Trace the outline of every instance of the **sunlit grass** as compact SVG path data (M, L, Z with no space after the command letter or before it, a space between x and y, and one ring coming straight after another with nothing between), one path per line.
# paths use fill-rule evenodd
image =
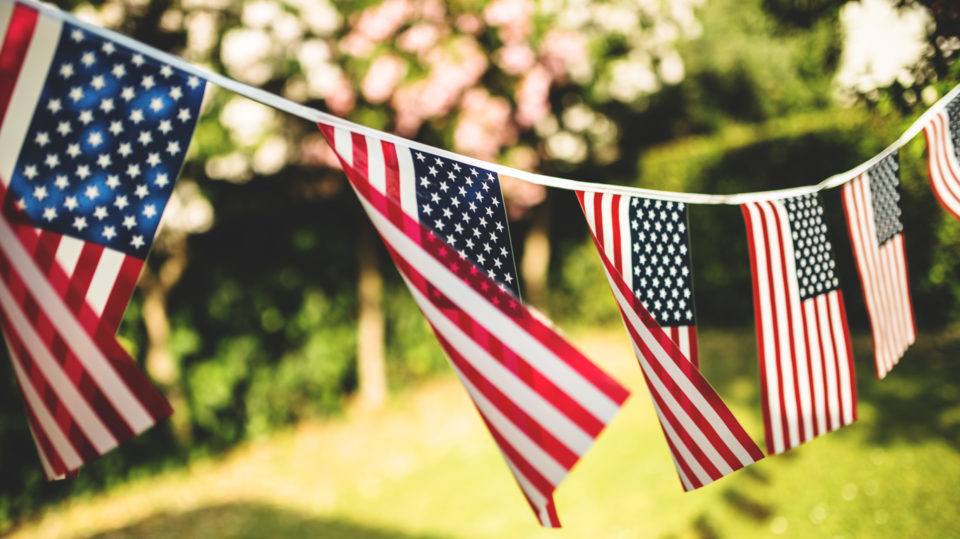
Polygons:
M105 494L69 501L16 531L16 537L86 536L100 534L111 537L203 536L258 537L294 536L627 537L645 536L726 537L794 536L903 537L950 535L960 527L955 491L960 475L960 406L957 356L960 336L924 336L883 383L873 379L868 339L857 339L860 404L859 422L778 457L771 457L693 493L683 493L627 340L619 329L586 331L573 336L578 346L634 392L627 405L556 493L563 531L540 530L496 449L455 378L444 377L397 395L385 410L375 413L352 411L337 420L310 424L244 445L220 459L195 463L187 469L130 483ZM700 339L704 371L751 434L763 445L752 334L748 332L704 332Z

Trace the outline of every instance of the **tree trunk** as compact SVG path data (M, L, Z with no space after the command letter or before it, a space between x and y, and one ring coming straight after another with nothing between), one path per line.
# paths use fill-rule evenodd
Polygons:
M549 267L550 253L550 245L548 235L550 216L549 198L533 210L532 225L525 239L523 255L520 270L524 283L525 301L529 304L546 313L547 309L547 275Z
M371 232L369 226L365 226L360 229L357 248L359 272L358 279L359 310L357 355L358 359L359 394L358 398L359 404L365 409L378 409L384 404L387 394L384 349L384 317L382 307L382 291L383 285L377 262L376 239Z

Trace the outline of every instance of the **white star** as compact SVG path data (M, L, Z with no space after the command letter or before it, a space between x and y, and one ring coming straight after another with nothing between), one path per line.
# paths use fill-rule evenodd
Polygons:
M57 214L55 208L51 207L46 207L43 212L43 218L49 222L57 218Z
M138 164L130 164L127 168L126 173L133 178L138 176L142 173Z
M130 114L129 118L134 124L138 124L145 119L144 118L143 111L140 109L133 109Z
M69 181L67 175L58 175L55 180L54 184L61 190L65 189L69 185Z
M129 204L125 195L120 195L115 198L114 205L117 206L121 211Z
M129 156L132 152L131 145L128 143L121 143L118 148L118 153L124 158Z
M97 131L92 131L88 137L87 141L91 146L96 147L103 143L103 137L101 132Z
M99 197L99 190L95 185L91 185L86 188L84 195L91 201Z
M200 84L199 80L196 76L192 76L188 78L188 86L193 89L197 88Z
M138 67L142 66L144 62L144 57L140 54L135 54L132 58L132 62Z
M166 186L169 182L168 175L164 173L161 173L156 175L154 182L158 187L162 188Z
M126 73L125 67L121 64L115 64L112 69L111 73L118 79L122 78Z
M68 79L74 74L74 69L71 63L63 63L59 71L60 74L63 78Z
M89 166L87 165L78 165L75 174L82 180L86 178L90 175Z
M64 202L64 206L70 210L75 210L78 206L78 202L75 196L66 197Z
M178 119L184 122L189 121L192 117L188 108L181 108L178 113Z
M108 130L114 135L119 135L123 131L122 122L118 121L112 121Z
M48 195L47 191L45 186L38 186L34 188L33 197L40 201L44 200Z
M47 155L45 159L45 164L52 169L59 165L59 158L57 154L53 153Z
M46 132L38 132L35 138L35 143L42 147L43 147L50 142L49 134Z
M174 86L176 87L172 87L168 94L169 97L175 101L179 100L182 96L182 89L178 86Z
M158 153L150 153L146 161L149 165L154 167L160 164L161 161Z
M116 188L119 184L119 179L117 175L109 175L105 183L112 190Z
M114 102L112 98L105 98L101 100L99 108L105 113L109 113L113 111L115 107Z
M85 217L79 216L74 219L73 226L79 230L77 231L81 231L88 226Z
M98 75L93 77L90 84L96 90L102 90L105 85L105 80L102 75Z
M106 206L97 206L93 214L98 220L102 220L108 216L108 212Z
M129 230L136 226L136 222L134 217L131 215L129 215L124 217L122 225L123 226Z
M93 113L89 110L84 110L78 115L78 120L85 125L89 125L93 120Z
M148 219L152 219L156 214L156 210L154 204L149 204L144 207L142 214Z
M88 67L92 66L96 62L96 58L93 52L87 51L81 57L81 63Z
M108 55L112 54L115 50L115 46L110 42L105 42L101 48L104 53Z
M62 102L58 99L49 99L47 107L50 112L54 114L58 113L62 108Z
M138 137L138 141L145 146L152 143L152 136L149 131L142 131Z
M81 42L83 39L83 34L80 29L75 29L71 32L70 36L73 41L77 42Z
M154 79L151 75L147 75L142 78L141 82L141 86L148 90L152 89L155 85Z
M102 235L108 240L112 240L116 235L115 226L105 226Z
M141 184L136 187L134 194L139 198L142 199L146 197L149 193L148 188L145 184Z
M165 78L169 78L173 73L173 71L169 65L163 65L160 70L160 74Z
M63 121L58 123L57 131L62 135L60 136L65 136L69 134L72 130L68 121Z
M81 87L72 87L69 93L69 96L72 101L76 102L84 98L84 94Z
M432 213L432 209L431 208L428 204L424 204L422 208L422 210L426 215L430 215Z
M135 91L134 91L133 87L125 87L120 94L121 98L128 102L134 99L135 95Z
M163 100L160 96L152 99L150 105L149 104L150 109L157 113L161 111L164 107Z
M144 240L142 235L135 235L131 241L131 245L138 249L142 247L144 244Z
M172 130L171 122L168 120L162 120L159 124L158 129L161 133L165 135Z

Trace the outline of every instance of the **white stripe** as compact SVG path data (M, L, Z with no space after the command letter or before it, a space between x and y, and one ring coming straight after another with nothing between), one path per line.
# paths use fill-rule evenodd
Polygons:
M608 271L607 276L614 294L628 323L632 327L648 349L653 353L654 358L667 375L677 386L680 392L689 399L694 408L702 415L715 431L720 439L744 465L754 462L754 460L731 432L713 408L662 347L633 309L630 303L622 294ZM716 451L712 443L704 437L701 430L691 422L684 406L681 406L663 384L650 366L649 360L636 350L638 359L651 382L651 389L657 391L673 413L702 448L705 453L719 470L730 470L729 466Z
M632 252L630 226L630 197L620 196L619 218L619 222L620 242L622 277L627 286L630 290L634 290L633 281Z
M789 299L786 307L789 311L789 324L784 324L784 328L789 329L793 344L792 363L797 383L797 391L800 405L799 416L802 420L804 439L809 440L813 438L813 421L814 413L811 400L810 387L810 378L807 362L807 353L802 310L796 264L796 258L788 214L782 204L776 204L783 226L783 246L784 260L788 277L786 283Z
M615 263L616 262L613 255L615 247L613 240L612 205L611 200L614 195L606 194L601 195L601 227L603 231L603 248L609 259Z
M386 173L382 143L378 140L368 135L364 137L366 145L368 176L368 181L372 187L382 194L386 194Z
M827 405L825 393L825 382L823 368L823 360L818 340L819 330L815 309L815 301L808 300L803 303L803 311L808 330L807 335L812 367L814 413L817 422L818 430L821 434L827 432Z
M497 407L486 398L455 365L451 362L461 381L473 399L477 407L487 420L510 446L515 450L553 486L558 485L569 471L547 453L497 409Z
M583 207L586 219L591 231L594 236L596 235L596 229L597 225L595 212L594 209L594 198L596 194L592 192L584 192L584 196Z
M509 345L515 353L527 360L535 369L566 393L573 396L590 413L605 424L619 411L619 405L576 371L543 344L468 285L398 229L358 193L358 198L370 218L385 240L390 245L405 259L412 262L419 272L462 310L470 313L474 319L483 321L487 330Z
M683 356L689 360L691 355L691 349L690 326L677 326L678 334L678 344Z
M398 161L401 204L401 207L405 214L415 221L419 222L417 206L415 165L414 167L413 156L408 148L401 146L395 146Z
M826 309L826 295L821 295L814 298L817 315L817 332L820 338L820 349L823 354L824 363L826 374L826 399L829 416L834 429L841 424L841 418L837 371L837 362L834 347L830 337L830 329L829 320Z
M760 329L762 338L759 344L763 348L765 369L760 375L764 377L767 390L767 407L774 453L779 453L785 451L781 420L781 407L778 388L780 384L776 372L776 355L772 314L770 306L773 299L769 289L770 285L767 274L769 254L767 253L765 239L766 230L760 218L759 204L745 204L750 216L751 226L749 232L753 237L756 262L755 272L758 289L758 300L760 315Z
M534 506L543 509L550 500L545 496L540 491L518 467L506 452L497 445L506 463L512 472L520 487Z
M353 167L353 151L352 136L351 132L339 127L334 127L334 149L341 159L349 165Z
M653 399L653 404L665 434L672 442L673 447L679 455L692 471L702 486L712 482L713 480L702 466L689 450L684 443L671 424L664 415L657 402ZM642 355L639 349L634 345L635 352L639 359ZM727 470L721 470L721 474L725 475L733 471L727 467ZM702 444L694 437L698 447L703 450ZM677 457L672 450L671 453L675 461L675 466ZM682 472L681 468L677 465L677 470ZM685 426L684 431L690 431ZM714 461L711 455L709 460Z
M828 294L829 305L833 327L833 331L840 377L839 383L843 406L842 410L844 424L848 424L854 421L855 407L852 388L853 382L853 374L850 370L849 358L847 352L847 333L842 321L838 297L840 292L836 290Z
M897 280L902 286L898 287L900 302L902 306L902 311L903 323L907 331L908 338L907 345L915 343L916 335L913 320L913 309L911 300L909 294L909 283L906 266L905 238L901 232L895 239L896 245L896 254L894 255L897 271Z
M784 214L782 222L780 211L782 209L779 202L761 204L761 209L767 217L767 233L770 240L770 266L773 282L771 286L773 293L771 297L774 322L779 330L776 345L779 349L780 378L773 387L779 387L783 393L783 400L782 404L787 425L786 444L788 448L799 445L799 428L797 423L798 413L793 385L794 375L790 350L790 340L782 334L790 329L787 317L788 301L787 286L784 280L784 270L781 261L780 241L789 242L789 225ZM785 239L783 233L788 235Z
M39 16L25 58L0 129L0 179L6 187L10 184L16 163L47 75L47 71L59 41L61 23L53 18ZM39 154L36 155L37 162L32 164L40 165Z
M15 4L13 1L0 2L0 44L4 43L9 26Z
M80 240L70 236L62 235L55 254L55 259L69 278L74 272L83 248L84 243Z
M38 366L48 383L85 435L101 455L117 446L117 442L64 371L57 360L53 357L19 307L4 282L0 281L0 303L14 330L33 359L33 363Z
M54 480L63 477L63 475L58 475L47 457L46 453L41 444L34 430L32 422L28 421L27 425L32 438L45 475L48 481ZM9 358L13 361L16 356L10 344L10 340L5 331L3 340L6 346ZM0 10L5 8L7 4L0 4Z
M99 317L102 313L116 282L126 256L122 253L105 247L101 255L87 292L86 299L89 305Z
M414 297L424 314L441 335L486 379L547 431L577 455L581 455L592 445L594 438L574 423L570 419L498 361L453 323L426 297L408 281L406 281Z
M46 278L20 243L5 219L0 219L0 249L4 250L8 258L36 300L65 340L71 344L71 348L77 357L114 407L136 434L155 424L153 419L119 376L97 345L81 326L73 314L69 311L62 298L52 288Z
M83 461L57 423L36 391L26 374L21 368L18 362L12 361L13 367L30 410L34 415L40 427L59 457L70 471L82 466Z

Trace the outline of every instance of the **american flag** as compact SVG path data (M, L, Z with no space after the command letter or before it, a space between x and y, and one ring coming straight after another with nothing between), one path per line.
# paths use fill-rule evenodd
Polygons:
M804 195L777 200L745 203L741 206L746 223L751 262L764 419L768 453L781 453L815 437L850 423L856 419L856 390L852 353L844 305L820 200L818 195Z
M893 367L916 338L915 322L910 294L900 205L898 153L893 153L843 187L842 192L848 227L872 329L877 378L882 379Z
M699 371L696 362L696 341L686 206L681 203L618 195L579 191L577 195L589 225L649 389L679 476L685 490L693 490L763 458L763 454Z
M928 150L928 176L934 194L943 207L956 218L960 220L960 95L936 110L923 129Z
M543 526L560 526L552 497L555 489L619 409L629 393L530 312L516 297L516 280L498 175L474 166L337 127L318 125L335 151L363 207L377 229L415 299L497 443L523 494Z
M172 413L169 405L116 340L115 333L138 277L189 143L205 84L151 58L22 4L6 2L0 4L0 192L3 206L0 227L0 319L42 465L48 478L62 477Z

